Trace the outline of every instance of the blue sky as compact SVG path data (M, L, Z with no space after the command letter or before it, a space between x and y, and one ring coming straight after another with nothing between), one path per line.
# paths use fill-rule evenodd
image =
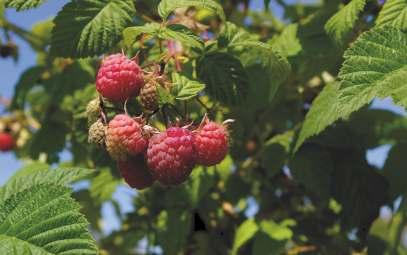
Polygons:
M35 55L29 46L17 37L13 37L13 40L19 45L20 57L17 63L10 59L0 59L0 95L9 98L12 96L15 85L21 73L27 68L35 64ZM10 21L24 28L29 29L37 22L51 17L57 13L68 0L54 0L48 1L39 8L33 10L22 12L16 12L13 10L6 10L6 16ZM7 180L23 163L17 160L12 153L0 153L0 185L4 184ZM367 155L368 160L373 164L380 166L382 165L390 148L389 146L382 146L374 150L371 150ZM122 211L125 212L132 209L130 203L131 196L134 196L134 192L122 186L114 196L119 200L122 207ZM389 98L385 100L376 100L373 105L374 108L389 109L401 114L406 114L402 107L394 106ZM118 227L119 222L112 217L113 209L112 205L106 204L103 209L105 216L110 219L106 226L106 233ZM281 16L281 8L272 1L271 8L277 16ZM252 8L259 9L263 9L263 0L257 0L252 3ZM299 2L316 2L313 0L304 0ZM0 105L0 115L5 110ZM292 0L287 2L293 3L297 1Z

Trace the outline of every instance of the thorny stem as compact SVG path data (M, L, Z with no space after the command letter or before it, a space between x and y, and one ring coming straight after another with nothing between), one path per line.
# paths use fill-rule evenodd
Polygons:
M188 112L188 108L187 101L184 101L184 118L185 120L189 120Z
M144 14L140 15L140 17L144 20L148 22L156 22L154 19Z
M166 128L167 126L168 128L169 120L166 110L166 105L165 105L161 108L161 112L163 116Z
M159 44L160 53L164 52L163 51L162 40L160 39L158 40Z
M123 109L118 108L114 107L112 107L104 106L104 109L115 110L113 111L123 112Z
M202 106L205 108L206 112L211 113L212 111L212 109L207 106L199 97L196 97L197 102Z
M155 115L159 110L159 108L157 108L154 112L148 115L147 115L146 119L146 123L148 124L150 119L151 119L151 117Z
M104 124L107 124L107 118L105 110L105 107L103 102L103 98L99 95L99 103L100 111L100 115Z
M183 116L180 112L174 105L170 105L172 110L174 110L174 111L179 117L183 118Z

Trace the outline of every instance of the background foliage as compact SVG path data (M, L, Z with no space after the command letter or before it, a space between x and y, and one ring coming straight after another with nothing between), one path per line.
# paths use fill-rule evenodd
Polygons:
M27 31L8 21L3 14L5 7L22 11L40 6L43 0L0 0L1 47L17 59L19 53L11 38L17 36L27 41L37 53L37 64L27 69L20 77L2 124L11 127L17 141L16 156L32 162L22 169L0 189L0 254L96 254L96 249L101 254L336 254L407 254L402 238L407 220L405 179L407 144L407 118L389 111L372 109L368 106L374 98L391 98L395 104L407 108L407 0L329 0L308 4L290 4L283 0L274 1L284 9L283 19L278 19L269 8L257 12L248 8L250 0L72 0L57 13L54 19L40 22ZM187 108L192 119L199 119L206 113L216 120L237 119L232 127L230 155L216 167L195 169L187 182L177 187L154 186L137 194L133 202L135 210L123 215L117 207L122 228L107 235L102 232L100 210L106 200L118 204L111 195L123 184L114 164L106 154L87 143L88 120L85 107L96 95L94 82L101 55L123 50L130 56L138 55L142 65L163 61L175 87L171 94L160 94L160 105L181 111ZM365 151L383 145L392 145L385 166L381 168L367 163ZM72 190L67 185L79 181L89 181L89 188ZM59 156L64 149L72 153L72 162L61 162ZM382 206L391 207L392 218L378 217ZM134 114L141 114L137 102L129 102L129 110ZM113 110L120 112L123 106L110 104ZM162 119L157 117L154 124L163 126Z

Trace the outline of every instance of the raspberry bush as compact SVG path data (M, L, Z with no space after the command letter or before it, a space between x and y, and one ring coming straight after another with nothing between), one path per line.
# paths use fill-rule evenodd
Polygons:
M0 156L14 154L25 166L0 189L0 254L121 254L210 255L321 254L407 254L406 231L407 224L405 170L407 163L407 122L405 110L407 106L407 4L405 0L323 0L319 1L265 0L64 0L64 7L51 19L42 21L27 29L13 23L15 12L49 7L45 0L0 0L0 62L12 58L18 63L23 43L27 43L37 55L35 64L22 73L11 98L0 97L4 109L0 118ZM107 231L106 227L114 218L117 223L114 231ZM108 205L114 208L112 215L106 216Z

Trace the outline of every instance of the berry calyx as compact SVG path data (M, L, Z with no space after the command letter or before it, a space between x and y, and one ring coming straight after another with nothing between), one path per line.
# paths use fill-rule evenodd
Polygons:
M164 132L157 134L150 138L147 154L147 164L154 178L164 185L175 185L180 184L186 180L190 174L195 164L192 132L184 128L175 127L171 127Z
M90 126L88 134L88 142L92 144L103 146L105 142L106 128L106 127L101 120L98 120Z
M144 83L143 76L143 71L137 63L128 58L123 54L113 54L104 59L98 72L96 80L96 87L99 93L104 97L112 101L123 102L133 96L137 96Z
M148 168L143 155L139 155L135 157L131 157L127 160L118 162L118 168L122 177L123 177L126 183L131 187L140 190L144 189L151 186L155 182Z
M206 166L210 166L215 165L219 163L224 159L228 152L228 134L227 129L222 125L208 120L204 120L206 121L196 131L194 135L194 148L196 152L196 159L197 163Z
M13 149L15 145L15 142L13 137L11 134L4 132L2 133L0 133L0 151L5 152L9 151Z

